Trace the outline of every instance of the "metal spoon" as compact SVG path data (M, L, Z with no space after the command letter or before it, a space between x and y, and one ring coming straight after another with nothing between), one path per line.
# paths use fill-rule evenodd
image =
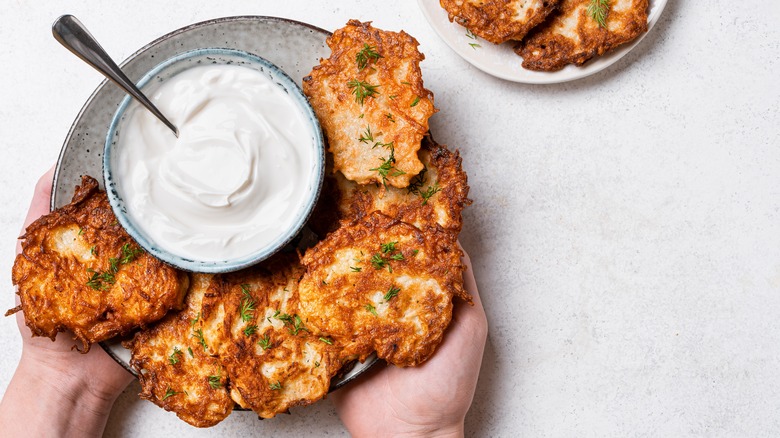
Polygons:
M104 75L142 104L170 129L178 137L179 133L177 128L163 115L121 70L79 20L71 15L63 15L56 20L51 27L54 38L70 51Z

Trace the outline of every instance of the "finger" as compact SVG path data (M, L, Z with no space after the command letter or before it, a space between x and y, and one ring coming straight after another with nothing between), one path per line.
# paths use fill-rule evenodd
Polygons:
M473 306L461 305L456 305L453 311L453 319L455 323L454 331L466 331L471 333L473 339L480 343L484 344L487 336L488 325L486 313L481 301L470 257L458 241L458 244L463 253L462 262L466 268L463 273L464 286L467 292L472 296Z
M472 297L475 306L482 310L482 305L475 279L471 260L469 256L458 240L458 245L463 254L461 260L465 268L463 274L464 286L466 290Z
M36 185L31 203L26 216L20 235L23 235L26 228L34 221L45 214L49 213L49 208L52 190L54 167L53 165L45 174L40 177ZM17 240L16 250L18 255L21 251L21 242Z
M49 212L49 208L52 190L54 170L55 170L53 165L45 174L40 177L36 185L32 201L24 224L25 228L31 223L39 217Z

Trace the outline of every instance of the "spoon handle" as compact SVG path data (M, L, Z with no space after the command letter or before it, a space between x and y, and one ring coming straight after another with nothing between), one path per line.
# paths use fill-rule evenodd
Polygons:
M104 75L142 104L178 136L178 129L160 112L122 71L79 20L72 15L63 15L56 20L51 27L54 38L70 51Z

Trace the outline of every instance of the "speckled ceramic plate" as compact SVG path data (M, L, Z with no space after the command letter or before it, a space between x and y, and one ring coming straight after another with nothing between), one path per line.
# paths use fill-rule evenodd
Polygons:
M629 52L649 33L659 18L668 0L649 0L648 30L633 41L599 57L594 58L581 67L569 65L557 72L543 72L527 70L522 67L522 58L513 52L514 44L510 42L498 45L467 35L465 28L449 21L447 12L441 7L438 0L418 0L418 4L429 23L450 48L467 61L488 74L510 81L534 84L547 84L571 81L594 74L612 65Z
M147 45L132 55L120 65L127 77L137 82L148 71L161 62L177 54L194 49L208 47L232 48L246 51L260 56L277 65L300 85L302 79L321 58L329 56L330 51L325 42L330 33L324 30L304 23L274 17L243 16L216 19L191 25L172 32ZM56 167L51 209L66 205L72 197L76 185L80 183L81 175L88 174L101 181L103 144L113 115L124 98L124 92L105 80L88 99L73 124L66 138ZM376 357L372 356L363 363L359 363L332 380L331 390L342 386L362 373L375 363ZM124 367L135 374L129 366L130 352L121 346L117 339L100 344L112 357Z

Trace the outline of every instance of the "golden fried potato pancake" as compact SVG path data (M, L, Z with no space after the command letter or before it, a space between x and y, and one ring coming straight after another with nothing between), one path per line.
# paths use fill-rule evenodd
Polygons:
M343 219L352 220L358 219L374 211L380 211L386 215L413 225L421 229L438 226L458 234L463 226L461 213L465 205L469 204L467 177L461 166L461 159L458 152L452 153L445 146L435 143L428 134L423 141L423 147L419 154L424 168L411 182L410 186L402 189L391 187L382 194L382 188L376 185L358 185L338 175L333 176L339 189L338 209Z
M403 188L408 186L411 179L424 168L417 155L422 137L428 130L428 119L435 111L432 92L424 88L419 62L425 58L417 49L418 42L405 32L390 32L373 28L371 24L350 20L345 27L334 32L327 42L332 52L330 58L322 60L303 81L303 89L320 121L334 157L334 170L342 172L347 178L360 184L377 183Z
M209 354L203 346L200 312L202 300L211 282L213 275L191 274L191 283L186 299L186 308L180 312L168 314L164 319L151 328L138 332L132 340L124 344L132 353L130 364L137 372L142 389L140 397L151 401L166 410L174 412L179 418L196 427L208 427L217 424L231 413L234 405L227 388L227 374L217 359Z
M230 379L231 396L241 407L250 408L263 418L270 418L293 407L308 405L324 397L328 391L331 378L341 369L340 348L331 338L313 335L298 311L297 285L303 270L296 255L280 254L256 267L230 274L216 276L203 301L202 316L204 339L209 348L218 356Z
M448 12L449 20L457 23L467 28L474 34L494 44L499 44L511 40L520 40L534 27L540 23L553 11L560 0L440 0L440 5Z
M533 70L548 71L559 70L568 64L581 65L595 56L600 55L618 46L632 41L647 30L648 8L648 0L609 0L603 27L589 11L590 0L563 0L558 11L551 15L550 19L535 29L515 48L515 52L523 58L523 67Z
M470 295L463 289L461 255L453 233L434 228L422 231L411 225L391 218L379 212L374 212L351 224L345 223L313 248L307 251L302 261L307 270L299 285L300 316L316 334L330 337L344 346L343 355L356 356L363 360L373 351L390 363L400 366L416 366L428 359L442 340L443 333L450 322L454 295L470 302Z
M187 287L187 276L141 250L117 222L104 192L99 191L97 181L85 175L76 190L71 203L40 218L30 225L22 237L22 252L16 257L12 273L13 284L17 286L22 305L6 314L23 309L26 323L34 336L45 336L54 340L58 332L70 330L83 345L83 352L88 352L90 344L128 333L133 329L161 319L169 309L180 307Z

